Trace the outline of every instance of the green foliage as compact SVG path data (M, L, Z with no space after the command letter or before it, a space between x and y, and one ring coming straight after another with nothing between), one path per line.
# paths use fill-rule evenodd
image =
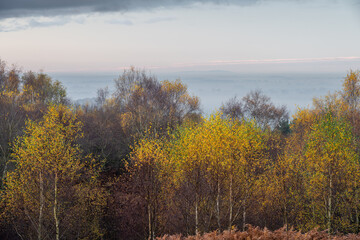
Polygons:
M336 118L331 112L328 112L317 122L313 126L307 144L305 154L305 161L307 169L305 173L306 185L307 192L313 208L313 215L307 224L314 224L319 225L332 231L334 221L343 221L335 218L346 218L339 207L344 201L348 201L347 195L353 191L358 179L358 158L356 151L350 126L344 120Z

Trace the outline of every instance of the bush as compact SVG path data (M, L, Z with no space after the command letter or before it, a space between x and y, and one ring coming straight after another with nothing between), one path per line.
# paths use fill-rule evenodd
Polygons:
M323 239L344 240L351 240L360 239L360 235L351 234L345 235L330 235L325 231L318 231L316 228L306 233L302 233L298 231L291 229L287 231L285 227L279 229L274 231L271 231L266 228L263 229L249 225L247 231L242 232L235 229L231 231L227 230L220 233L216 231L198 236L191 236L185 237L180 234L178 235L171 235L173 236L166 235L160 238L157 238L157 240L226 240L246 240L250 239L273 240L280 240L282 239L287 240L291 239L296 240L319 240Z

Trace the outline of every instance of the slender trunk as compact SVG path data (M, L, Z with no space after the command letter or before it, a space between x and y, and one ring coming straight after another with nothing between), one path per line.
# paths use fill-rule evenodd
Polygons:
M152 229L151 218L152 220L151 215L151 208L149 203L148 205L148 239L151 240L152 240Z
M245 179L245 195L243 203L243 231L245 231L246 225L246 209L247 199L249 195L249 188L248 183ZM247 179L249 179L248 177Z
M199 234L199 211L198 207L199 203L199 182L201 174L200 173L200 167L198 167L197 170L196 182L195 189L195 233L197 237Z
M356 219L355 217L356 225L356 233L360 232L359 231L359 223L358 208L358 201L359 197L358 195L358 191L356 188L356 192L355 199L356 197L355 201L356 205L355 206L355 213L356 217L355 215Z
M144 131L143 130L142 123L142 118L141 113L142 111L140 109L140 105L138 108L139 120L140 132Z
M288 223L287 208L287 195L285 182L283 179L283 183L284 199L284 224L286 227L286 231L288 231Z
M195 206L195 233L198 237L199 233L199 231L198 227L199 223L198 214L198 193L196 193Z
M42 173L40 170L39 176L40 194L40 202L39 211L38 228L38 240L41 240L42 238L42 228L43 216L44 198L44 185L43 180Z
M206 229L205 227L204 232L209 232L210 230L211 225L212 221L211 222L213 215L213 211L210 211L210 215L208 219Z
M329 185L329 189L328 204L328 215L327 213L328 217L328 229L330 235L332 231L331 227L332 219L332 177L330 173Z
M246 203L244 199L243 212L243 229L241 230L245 231L246 225Z
M53 209L54 213L55 226L56 234L56 240L58 240L60 239L59 228L59 224L58 211L58 195L57 197L58 191L58 176L56 171L55 175L54 186L54 205Z
M230 179L229 194L229 223L228 228L231 232L232 226L232 217L233 213L232 198L232 175L230 175Z
M186 230L186 235L189 235L189 221L187 213L185 216Z
M3 157L2 156L4 164L4 168L2 172L2 178L0 179L1 185L1 189L3 189L4 185L4 181L6 176L7 168L8 159L7 154L8 150L4 148L6 147L4 146L3 148L0 143L0 150Z
M15 230L17 235L19 236L21 240L25 240L24 239L20 233L19 233L17 229L16 224L13 224Z
M150 183L151 184L146 186L147 190L147 195L146 199L147 201L148 219L148 240L153 240L153 207L152 205L154 201L153 200L153 191L154 193L153 184L154 183L153 176L153 170L151 166L152 165L148 165L146 169L148 177L148 180Z
M188 205L189 201L186 201L186 207L184 211L185 211L185 215L183 216L185 216L186 230L186 234L189 235L190 231L190 223L189 225L190 218L189 214L188 209L191 209L189 203ZM188 188L188 184L187 182L187 186Z
M356 233L360 232L359 231L359 224L358 207L358 200L359 198L357 185L357 181L355 179L355 211L356 219L355 217L356 225ZM352 125L355 126L355 106L353 106L352 113ZM356 152L358 152L358 148L357 146L356 139L357 138L353 137L353 143L355 147L356 145ZM357 163L357 169L359 173L359 166Z
M216 203L217 207L217 222L219 230L221 231L220 215L220 182L218 179L217 184L217 199Z
M155 206L151 209L153 210L152 213L152 239L155 239L155 235L156 223L155 219L156 213L156 208Z
M288 226L287 211L287 207L285 202L284 209L284 223L286 227L286 231L288 231Z
M3 189L4 185L4 181L6 176L7 168L7 161L6 157L2 158L4 159L4 167L1 180L1 189Z

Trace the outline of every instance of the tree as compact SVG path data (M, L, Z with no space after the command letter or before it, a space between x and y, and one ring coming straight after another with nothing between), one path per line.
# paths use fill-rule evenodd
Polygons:
M125 127L131 130L132 134L142 135L150 126L159 133L166 133L166 129L169 127L173 128L187 119L195 118L200 114L199 105L199 101L197 97L190 96L185 85L179 79L174 82L167 81L159 82L156 77L132 67L128 70L126 70L115 81L116 90L114 94L114 98L122 114L122 121Z
M8 167L8 161L10 153L9 142L13 141L17 135L19 135L21 131L21 127L24 125L25 119L24 112L21 108L21 101L19 101L20 81L20 70L16 66L8 67L6 62L0 60L0 127L0 168L1 172L0 179L0 189L2 186L2 178L5 177Z
M84 107L82 117L85 127L84 126L85 137L82 142L82 146L89 152L93 152L107 159L107 166L110 171L122 172L124 169L124 159L127 159L130 152L129 146L133 145L137 140L145 136L145 132L151 127L154 133L160 136L167 135L169 129L174 129L179 125L187 121L200 118L200 106L198 98L189 94L186 86L180 80L172 81L164 81L160 82L156 77L145 71L132 67L123 72L115 81L115 91L111 97L108 97L109 93L107 89L102 89L98 91L97 105L93 107Z
M240 120L244 119L247 121L253 120L263 128L263 129L269 127L272 129L279 127L286 122L288 122L288 112L285 106L276 107L271 101L269 97L263 94L260 90L256 90L249 93L240 100L235 97L231 99L227 102L221 106L220 110L226 115L232 118Z
M42 73L36 73L29 71L22 75L22 99L26 105L31 106L36 106L38 107L52 103L55 104L66 104L70 101L66 97L66 90L59 81L53 81L49 75Z
M202 145L201 142L202 139L200 134L201 126L192 126L181 126L176 133L172 137L170 156L173 165L176 166L175 174L173 179L175 187L179 188L183 185L190 189L191 195L189 201L191 203L193 209L187 209L193 213L195 226L194 225L195 234L198 235L201 231L199 215L200 217L200 202L207 202L205 201L206 196L205 191L207 184L205 180L205 175L206 163L204 162L205 154L198 147Z
M80 149L75 140L82 136L81 129L82 125L72 111L64 106L51 105L43 118L37 122L29 120L23 136L17 138L13 146L12 160L16 167L14 171L8 172L5 182L5 187L2 200L5 207L6 218L12 222L13 226L20 237L24 235L29 239L36 238L40 240L48 238L57 239L64 238L85 237L96 239L101 237L102 231L99 224L102 208L105 204L104 191L99 187L98 176L102 167L91 156L83 157ZM26 218L26 224L23 223Z
M170 174L168 164L168 160L165 146L164 148L165 140L163 139L146 137L139 140L135 145L130 155L130 163L127 168L131 175L131 182L133 186L140 195L146 202L148 228L148 239L153 240L156 235L157 226L161 199L161 194L164 190L167 183L168 177Z
M67 103L66 93L65 89L59 81L53 81L48 75L41 73L27 72L23 74L19 68L14 65L10 67L5 62L0 59L0 144L0 172L1 170L0 180L5 177L7 170L12 168L9 159L11 152L9 145L18 135L20 135L25 124L26 117L33 120L41 118L48 105L52 103ZM0 187L3 185L1 182Z
M233 197L233 202L231 206L237 214L234 214L233 221L238 217L238 213L242 211L242 227L244 231L247 221L247 215L249 206L251 206L255 196L262 183L262 179L266 171L268 164L268 158L265 152L266 147L264 142L265 137L263 132L254 121L244 122L239 125L235 125L233 132L234 136L232 143L232 159L230 171L231 170L235 172L230 173L230 180L234 180L229 187L233 194L228 197Z
M354 188L354 184L358 181L358 169L357 156L350 127L344 120L338 119L329 111L317 122L313 126L306 147L305 158L307 169L306 173L307 185L307 192L314 208L312 222L328 229L331 234L335 230L334 222L336 217L345 216L341 212L335 215L336 211L339 211L339 206L348 192Z
M360 120L359 116L360 92L360 74L359 70L356 71L350 70L344 80L343 84L343 88L340 94L341 94L342 99L345 106L345 115L351 124L354 137L353 140L356 146L356 150L359 155L360 149L359 142L354 139L359 139L360 135L360 131L359 124ZM359 232L360 228L358 208L359 202L359 192L360 190L358 184L356 184L355 195L355 201L356 205L355 210L356 228L356 232Z
M130 137L122 126L121 119L121 115L111 102L106 102L101 107L95 108L88 106L82 106L77 109L77 111L79 118L84 124L83 129L84 136L78 141L86 154L92 154L99 157L99 158L106 159L105 170L109 172L114 172L121 173L125 168L124 159L127 158L130 151L130 143L129 139Z
M350 70L345 79L344 78L342 94L341 95L344 101L349 107L351 111L355 111L358 106L359 106L360 100L360 72L358 71L354 71Z
M247 220L248 207L252 204L259 181L265 170L267 163L264 140L262 130L256 126L254 122L235 122L227 118L223 118L221 114L215 114L198 124L181 127L173 136L170 146L170 157L175 170L174 180L176 187L192 193L189 200L192 204L192 210L195 221L195 233L197 234L205 230L209 230L215 226L220 230L225 223L230 229L242 214L241 224L245 227ZM213 215L216 220L215 224L212 223Z

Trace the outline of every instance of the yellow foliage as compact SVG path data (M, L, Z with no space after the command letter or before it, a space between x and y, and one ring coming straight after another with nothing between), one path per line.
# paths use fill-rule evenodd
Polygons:
M105 203L104 192L98 185L97 178L102 165L90 156L84 158L80 149L76 142L82 135L81 129L82 123L77 120L77 116L68 107L61 106L50 106L43 119L37 122L31 121L27 122L25 131L23 136L18 137L13 146L12 160L16 166L15 170L7 174L5 182L5 189L2 201L5 206L5 211L15 224L19 221L28 220L33 228L31 231L25 233L29 238L34 235L53 234L54 229L51 225L54 219L67 219L67 221L60 221L61 225L60 229L73 226L81 228L87 224L97 228L97 232L101 232L100 226L93 222L99 220L101 210ZM79 234L91 235L90 229L79 229ZM87 214L89 208L93 208L91 215Z

